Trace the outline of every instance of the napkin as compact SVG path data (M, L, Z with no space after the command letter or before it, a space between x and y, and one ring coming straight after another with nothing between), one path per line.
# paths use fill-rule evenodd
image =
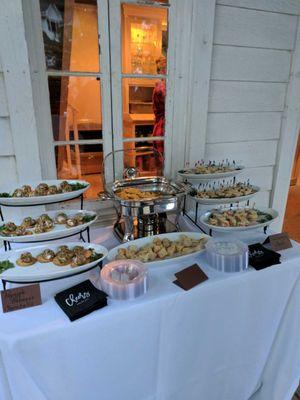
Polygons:
M55 300L61 308L71 321L73 321L107 305L107 295L102 291L97 289L90 281L89 279L78 284L60 292L55 295Z

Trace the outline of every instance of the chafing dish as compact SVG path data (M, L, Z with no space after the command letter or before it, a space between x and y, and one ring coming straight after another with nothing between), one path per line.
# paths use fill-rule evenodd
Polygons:
M106 185L106 192L101 194L101 199L105 200L109 199L113 201L117 214L118 218L115 224L114 229L118 237L125 241L132 240L136 238L160 233L164 233L177 230L177 223L179 215L182 210L184 197L189 188L184 183L174 182L164 177L152 176L154 177L133 178L118 180L110 184ZM130 187L137 188L142 191L153 192L156 196L151 198L136 200L124 200L118 196L118 191ZM175 219L173 224L168 220L167 215L172 213L175 214Z
M104 161L104 170L107 171L105 182L105 191L99 195L101 200L111 200L115 208L117 215L117 220L114 226L114 231L118 238L124 242L138 238L157 234L177 231L178 223L178 218L183 208L184 197L190 189L188 185L182 182L175 182L163 176L141 176L142 172L138 169L134 163L134 159L135 149L128 149L124 150L118 150L107 155ZM148 192L146 198L132 199L125 199L120 196L120 192L130 188L138 189L139 195L141 192ZM153 148L154 157L159 158L163 157ZM115 171L113 178L111 171ZM125 165L125 169L120 168Z

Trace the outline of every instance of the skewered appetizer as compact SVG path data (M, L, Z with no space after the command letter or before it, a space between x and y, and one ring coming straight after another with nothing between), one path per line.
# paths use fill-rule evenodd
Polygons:
M222 185L216 188L210 189L206 189L199 191L198 190L194 196L198 198L208 199L229 198L241 197L249 195L255 192L255 191L252 186L248 184L239 183L232 185L228 186Z
M55 225L64 225L68 228L70 228L87 223L95 219L97 217L94 215L79 213L72 216L67 216L65 213L59 212L53 220L48 214L43 214L36 218L28 217L24 218L22 222L19 226L12 222L8 222L0 227L0 236L23 236L27 235L38 234L48 232L54 229Z
M151 191L143 191L139 189L135 188L129 187L116 192L116 195L123 200L143 200L157 198L159 197L159 193Z
M46 183L42 183L38 184L34 189L29 185L24 185L20 188L15 189L12 194L8 193L0 193L0 197L30 197L43 196L54 195L62 193L70 192L86 188L88 186L79 182L77 183L71 183L67 181L63 181L58 185L49 185Z
M239 209L231 209L222 211L220 210L213 210L209 216L206 222L211 225L215 226L228 227L241 227L260 224L272 219L271 215L260 211L255 209L245 208L241 208Z
M187 168L178 172L185 174L212 174L229 172L241 169L237 166L236 166L234 160L232 165L228 162L217 163L213 162L206 163L203 161L198 161L193 168Z
M199 239L195 239L190 237L186 235L181 235L179 239L174 241L167 239L154 238L152 242L145 245L139 248L137 246L133 245L126 248L122 248L118 249L118 253L115 259L134 259L139 260L143 262L151 262L157 260L164 260L162 259L177 257L195 252L200 250L204 248L207 241L205 237Z
M99 259L102 257L102 254L97 253L92 249L87 249L82 246L76 246L72 249L67 246L60 246L56 252L50 249L46 249L35 257L29 252L21 253L20 257L17 259L16 264L19 266L25 267L33 265L37 262L44 263L52 263L57 266L61 267L70 265L72 268L84 265L90 263Z

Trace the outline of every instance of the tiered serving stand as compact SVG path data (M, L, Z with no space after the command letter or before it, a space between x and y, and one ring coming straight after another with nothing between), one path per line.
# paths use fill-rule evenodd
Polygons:
M0 218L2 222L5 222L2 211L2 207L26 207L45 206L45 205L61 203L79 198L80 200L80 211L83 211L84 192L88 189L89 185L87 182L75 181L77 183L86 183L85 187L75 191L61 194L47 196L14 198L10 197L0 197ZM78 271L73 269L71 273L66 273L60 276L50 276L38 279L28 279L24 280L9 278L1 278L4 291L7 283L28 284L46 282L62 279L84 273L98 266L101 268L103 258L105 258L107 251L103 246L98 246L104 255L98 262L94 262L87 268L78 267ZM22 241L16 241L19 243L26 243L30 244L44 242L48 242L78 235L80 240L88 244L90 241L90 224L95 221L96 217L89 225L74 233L70 234L61 235L57 237L32 240L29 235L30 240ZM1 238L4 243L4 248L8 255L11 250L11 241L2 237ZM43 181L49 185L57 184L62 181ZM6 192L12 192L12 188L1 188L1 191ZM83 233L86 232L86 239L84 238ZM74 181L68 179L68 182L73 183ZM25 183L32 185L37 183ZM28 250L35 249L30 247ZM18 185L22 187L22 183Z
M226 159L226 165L231 166L235 169L231 171L209 174L200 174L186 173L182 170L177 172L185 182L191 186L191 190L196 190L201 186L204 188L213 188L221 184L225 185L227 184L234 185L236 182L236 176L244 170L244 166L237 166L234 161L231 165ZM228 198L210 199L198 198L189 194L188 197L194 204L194 212L191 216L187 209L187 196L184 201L183 214L199 229L203 232L207 233L199 223L199 205L208 206L213 206L209 209L218 205L228 204L231 207L239 207L239 202L245 202L248 207L250 203L250 199L256 195L259 192L260 188L256 186L252 186L254 192L248 195L234 198ZM212 236L213 228L209 226L209 235ZM267 231L268 225L263 226L264 234ZM230 182L225 182L228 178L232 178ZM223 228L223 231L230 231L227 228ZM241 228L240 230L246 230Z
M89 183L85 188L72 192L68 192L66 196L55 195L49 196L41 196L34 198L29 198L25 197L15 198L0 197L0 218L3 223L5 220L2 211L2 207L14 207L12 208L21 207L28 207L43 206L51 204L56 204L60 203L65 202L79 198L80 200L80 210L83 211L84 192L89 188ZM60 236L59 239L61 239L74 236L79 234L79 239L86 243L82 233L86 232L87 242L90 242L90 230L88 226L78 232L71 234ZM47 239L35 240L18 241L18 243L35 243L46 242L56 240L59 238L54 238L50 239L46 238ZM3 241L5 251L11 250L11 242L14 242L1 237ZM60 182L58 181L45 181L45 183L54 184L54 182Z

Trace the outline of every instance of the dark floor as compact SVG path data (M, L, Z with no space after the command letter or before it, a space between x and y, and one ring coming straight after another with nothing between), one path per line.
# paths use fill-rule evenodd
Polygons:
M293 397L291 400L300 400L300 388L299 386Z

